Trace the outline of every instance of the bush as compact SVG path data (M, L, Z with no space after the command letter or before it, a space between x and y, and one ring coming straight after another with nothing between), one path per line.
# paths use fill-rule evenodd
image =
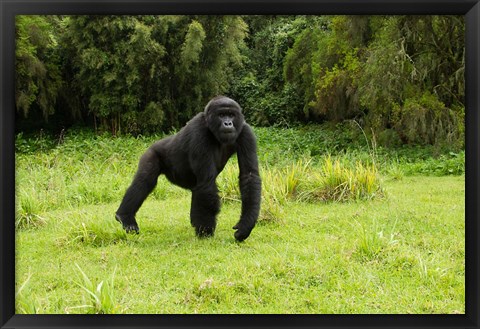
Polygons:
M462 151L457 153L453 152L449 152L448 154L443 154L436 158L430 157L423 161L411 163L404 164L403 167L406 174L411 174L434 175L438 176L447 175L461 175L465 173L465 153L466 152Z
M463 137L461 132L462 120L459 114L448 108L432 94L426 92L420 97L415 97L407 99L402 106L395 106L393 112L395 125L394 128L397 132L404 142L411 144L429 145L437 145L442 143L455 144L459 142Z

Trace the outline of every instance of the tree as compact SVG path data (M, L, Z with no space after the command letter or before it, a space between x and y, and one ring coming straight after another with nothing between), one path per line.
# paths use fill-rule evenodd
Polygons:
M42 118L47 121L50 115L54 114L59 89L63 86L59 68L59 59L56 51L57 39L54 33L55 28L58 23L58 18L53 16L46 17L42 16L16 16L16 36L15 69L16 77L15 92L16 110L26 118L30 115Z
M79 97L86 98L86 106L95 118L99 118L103 126L107 125L115 134L123 126L123 131L137 133L171 128L181 126L203 107L208 99L215 95L226 91L229 85L230 75L235 66L242 64L239 51L246 33L246 26L241 18L232 16L78 16L70 19L65 37L67 60L71 61L70 71L74 72L74 80Z
M367 57L360 82L362 93L360 101L364 107L369 109L368 118L371 126L376 129L393 128L403 141L409 143L426 144L457 143L460 148L463 144L464 88L464 21L458 16L390 16L378 21L379 26L374 40L369 47Z
M78 92L79 98L85 98L88 111L105 126L109 127L113 133L119 132L123 121L132 131L138 123L148 127L161 125L164 114L160 106L150 97L154 83L155 71L163 69L160 64L165 52L164 47L151 38L152 28L143 17L125 16L76 16L69 19L67 24L68 28L62 40L66 46L66 54L71 65L70 70L74 72L74 87ZM156 117L153 122L148 119L152 116Z
M249 16L244 18L250 27L250 36L247 42L248 48L243 50L246 61L243 69L236 72L231 92L244 108L245 114L249 122L259 125L288 124L296 121L301 118L302 100L297 91L285 81L283 74L283 63L288 50L293 44L297 35L308 26L309 17L304 16Z
M457 143L461 146L463 138L464 90L464 21L458 16L335 16L327 19L315 21L296 38L293 47L288 51L284 64L285 79L304 97L304 112L315 120L341 121L347 119L360 119L379 134L386 130L393 130L403 142L424 144Z

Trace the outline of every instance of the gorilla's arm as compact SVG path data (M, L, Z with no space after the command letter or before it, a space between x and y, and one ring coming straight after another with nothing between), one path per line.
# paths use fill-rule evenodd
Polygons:
M256 146L256 138L250 126L246 123L237 141L237 153L240 172L239 178L242 203L242 207L240 220L233 228L237 230L234 235L238 241L243 241L249 236L256 223L260 211L261 195L261 180L259 174L257 153Z

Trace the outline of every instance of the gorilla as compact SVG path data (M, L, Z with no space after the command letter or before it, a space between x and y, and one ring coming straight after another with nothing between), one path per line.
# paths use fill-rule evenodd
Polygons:
M256 223L260 210L261 188L256 147L256 139L251 127L246 123L239 104L232 99L224 96L217 96L209 101L203 112L199 113L192 119L176 134L160 140L151 145L140 158L138 168L131 184L128 188L116 213L116 218L127 232L139 233L139 229L135 216L142 203L155 187L159 174L164 174L170 182L183 188L191 190L192 194L190 214L191 225L195 228L195 232L198 237L206 237L213 236L216 226L216 216L220 210L220 203L216 182L216 178L223 169L230 157L235 153L237 154L240 174L239 179L242 203L240 221L233 227L235 231L234 236L237 241L243 241L249 236Z

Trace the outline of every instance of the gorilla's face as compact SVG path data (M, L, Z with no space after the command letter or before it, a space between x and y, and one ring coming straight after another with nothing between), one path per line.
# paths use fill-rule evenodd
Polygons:
M213 99L208 103L205 109L207 124L210 130L221 144L232 144L235 142L243 127L244 119L240 106L233 100L227 97L220 96Z

